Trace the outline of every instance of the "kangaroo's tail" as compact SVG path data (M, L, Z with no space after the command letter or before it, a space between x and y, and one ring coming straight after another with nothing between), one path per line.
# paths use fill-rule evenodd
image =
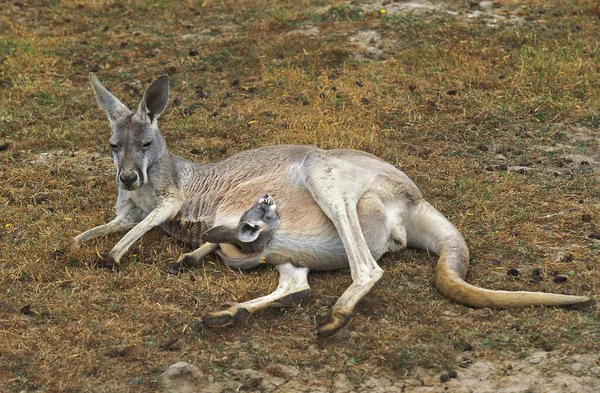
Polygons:
M465 279L469 264L469 252L466 244L461 234L445 217L426 201L421 201L416 204L408 219L407 226L407 241L409 246L425 249L438 255L439 259L434 276L434 285L443 295L459 303L476 308L515 308L539 305L552 306L562 306L578 304L589 302L590 298L583 296L576 296L537 292L517 291L499 291L480 288L466 283Z

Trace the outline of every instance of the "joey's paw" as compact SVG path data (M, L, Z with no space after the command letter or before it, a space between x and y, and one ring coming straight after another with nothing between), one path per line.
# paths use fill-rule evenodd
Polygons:
M239 307L234 306L222 311L210 313L203 317L202 317L201 321L205 326L210 327L224 327L233 326L245 322L248 318L250 314L245 308Z
M258 199L258 203L261 204L273 205L275 203L272 197L271 198L268 194L264 194Z
M329 337L335 334L348 323L351 317L351 313L346 315L339 312L332 311L327 320L324 322L318 325L313 333L313 335L320 337Z
M182 255L181 255L177 262L178 263L179 263L181 267L190 268L195 267L199 265L201 260L200 258L197 258L190 254L184 254Z

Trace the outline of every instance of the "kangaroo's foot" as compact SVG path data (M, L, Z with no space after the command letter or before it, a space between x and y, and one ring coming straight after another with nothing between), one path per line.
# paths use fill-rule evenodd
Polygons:
M244 308L239 305L234 303L228 309L216 312L212 312L201 318L201 322L206 326L211 327L224 327L233 326L244 322L250 317L250 312Z

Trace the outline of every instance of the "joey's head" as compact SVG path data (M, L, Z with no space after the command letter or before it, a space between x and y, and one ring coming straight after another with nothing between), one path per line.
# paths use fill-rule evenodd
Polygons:
M166 144L158 128L157 119L167 106L169 91L169 81L166 75L161 76L152 83L145 92L136 112L132 112L101 84L94 74L90 74L90 80L97 100L100 106L107 114L112 130L112 135L109 140L110 149L117 172L117 182L120 188L131 191L150 181L148 174L149 170L163 155L167 154Z

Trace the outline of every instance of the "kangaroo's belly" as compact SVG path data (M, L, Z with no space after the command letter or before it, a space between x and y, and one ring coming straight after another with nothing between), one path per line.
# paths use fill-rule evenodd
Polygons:
M333 236L315 237L295 236L287 234L279 234L273 238L264 256L268 264L275 265L289 262L296 266L303 267L307 267L313 270L335 270L348 268L348 262L347 255L341 241L337 235Z

